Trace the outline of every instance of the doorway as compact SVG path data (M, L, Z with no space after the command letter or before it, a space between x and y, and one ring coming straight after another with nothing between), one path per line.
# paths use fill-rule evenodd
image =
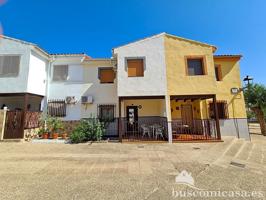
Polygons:
M127 106L126 110L127 120L127 131L132 132L137 131L138 129L138 107L136 106Z
M191 127L193 123L193 114L192 105L182 105L181 108L181 113L182 121L184 125L189 125L187 126Z

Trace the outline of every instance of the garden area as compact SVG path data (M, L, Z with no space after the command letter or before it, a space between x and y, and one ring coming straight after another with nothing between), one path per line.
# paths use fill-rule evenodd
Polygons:
M106 124L105 122L101 122L99 119L95 118L83 119L74 124L73 128L71 129L67 128L67 123L69 122L63 121L60 118L48 116L42 116L40 119L40 126L37 135L38 139L54 139L52 140L60 139L67 140L71 143L80 143L90 141L101 141L106 130Z

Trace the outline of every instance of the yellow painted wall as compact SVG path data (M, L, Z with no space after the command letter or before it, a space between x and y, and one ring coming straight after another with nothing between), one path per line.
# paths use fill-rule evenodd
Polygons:
M229 118L246 118L246 113L243 93L236 95L231 95L231 88L235 87L238 88L242 88L241 83L239 66L239 62L237 59L227 58L213 58L212 47L198 44L180 39L165 34L165 56L166 62L167 84L167 95L185 95L208 94L217 94L217 100L227 100L228 106ZM206 56L207 75L199 76L190 76L186 75L186 71L185 56L202 56L202 54ZM201 112L200 113L201 118L205 119L209 117L208 110L208 103L212 100L203 100L199 102ZM220 64L222 68L223 81L217 82L215 76L215 71L214 64ZM177 111L171 114L173 119L182 115ZM171 108L176 106L171 102Z
M126 107L129 106L137 106L141 105L142 108L140 109L139 107L138 111L138 115L139 117L144 116L164 116L165 110L165 106L164 100L160 99L148 100L148 99L146 100L123 100L124 108L124 115L122 116L126 117Z
M222 73L222 81L218 81L217 84L217 92L216 92L218 101L219 100L226 100L228 104L229 117L232 118L246 118L246 111L245 107L244 96L242 92L237 95L235 95L231 94L231 88L235 87L237 88L241 88L242 86L240 76L240 72L239 61L236 59L229 59L231 58L226 59L222 58L224 59L216 59L214 60L215 64L219 64L221 65Z
M193 117L193 119L201 119L201 113L200 100L197 100L192 102L189 100L188 100L185 102L184 100L180 100L176 101L177 100L171 100L171 115L173 120L176 119L181 119L181 109L182 105L192 105Z
M213 59L212 47L204 45L200 45L192 42L185 41L166 35L165 38L165 55L167 70L166 68L167 75L167 79L168 95L174 95L197 94L214 94L216 90L216 86L214 66ZM199 76L187 76L186 73L185 56L202 56L206 56L207 75Z

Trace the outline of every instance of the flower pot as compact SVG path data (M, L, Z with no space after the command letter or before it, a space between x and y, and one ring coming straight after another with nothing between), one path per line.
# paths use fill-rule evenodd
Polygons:
M58 133L53 133L52 136L53 139L58 139Z
M43 139L48 139L48 133L43 133L42 136Z
M64 133L60 136L62 136L62 139L66 139L67 137L67 133Z

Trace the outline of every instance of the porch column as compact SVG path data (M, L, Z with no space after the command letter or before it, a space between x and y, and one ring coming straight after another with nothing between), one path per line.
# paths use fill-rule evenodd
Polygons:
M165 107L167 120L168 128L168 142L171 143L172 143L172 127L171 120L172 122L171 115L171 109L170 96L166 95L165 98Z
M219 120L218 109L217 104L216 95L214 95L213 98L214 111L216 123L217 136L219 140L221 139L220 126Z
M119 106L118 121L118 129L119 141L122 142L122 138L121 123L121 104L122 100L119 96L119 105L117 106Z
M26 114L28 106L28 104L29 94L25 93L27 94L24 94L24 103L23 110L22 121L21 136L23 140L24 137L24 126L26 118Z

